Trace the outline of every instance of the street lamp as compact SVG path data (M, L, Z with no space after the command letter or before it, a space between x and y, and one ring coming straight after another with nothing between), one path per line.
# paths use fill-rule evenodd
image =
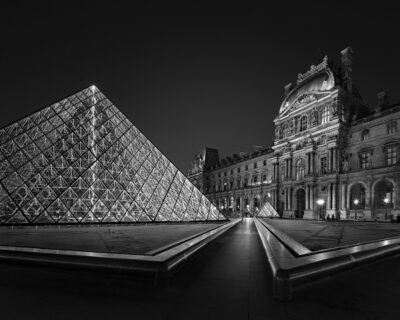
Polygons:
M320 209L319 210L319 216L321 220L322 218L322 206L323 206L325 202L324 199L317 199L317 205L318 205Z
M359 203L359 200L357 199L355 199L353 203L354 203L355 207L355 220L357 220L357 207Z
M386 198L384 198L385 208L386 206L385 216L385 220L387 220L388 214L388 210L389 200L386 196Z

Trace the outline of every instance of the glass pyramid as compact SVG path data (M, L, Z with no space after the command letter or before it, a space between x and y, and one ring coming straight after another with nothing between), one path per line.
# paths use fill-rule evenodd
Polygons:
M94 85L88 88L0 129L0 224L110 223L227 220L185 177Z
M257 217L261 217L259 218L266 217L280 217L278 213L275 209L270 203L268 200L261 209L257 215Z

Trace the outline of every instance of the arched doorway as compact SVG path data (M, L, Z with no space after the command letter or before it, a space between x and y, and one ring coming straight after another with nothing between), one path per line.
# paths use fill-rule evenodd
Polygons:
M365 209L366 195L366 190L365 186L361 183L357 183L353 185L352 184L350 191L350 210L361 209Z
M240 197L237 197L236 200L236 211L240 211L241 208Z
M298 218L302 218L304 214L306 198L305 200L305 190L301 188L296 191L296 205L295 216Z
M254 215L257 215L258 211L259 213L260 207L260 201L258 196L256 196L255 198L254 196L253 203L253 209Z
M392 208L393 210L394 200L394 184L390 181L385 179L380 181L375 184L374 189L374 214L376 218L378 217L386 219L390 218Z

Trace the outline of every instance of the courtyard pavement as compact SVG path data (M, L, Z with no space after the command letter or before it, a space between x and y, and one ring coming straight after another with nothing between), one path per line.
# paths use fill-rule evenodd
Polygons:
M312 251L327 249L386 239L400 236L400 224L392 223L367 222L337 221L319 221L297 220L265 219L267 223L286 234Z
M0 229L0 246L6 246L29 247L38 248L111 253L134 254L150 254L172 244L203 233L219 226L223 223L188 223L186 224L136 225L126 226L85 226L79 227L73 226L69 227L65 226L58 228L56 226L44 227L40 227L6 228Z
M338 275L327 282L322 282L301 292L291 302L279 302L272 298L272 277L262 245L252 219L246 219L228 231L195 256L186 266L171 279L168 285L159 287L132 279L128 276L47 268L35 268L27 266L17 266L0 263L0 301L2 318L9 320L20 319L120 319L124 318L141 319L211 319L282 319L286 320L315 319L398 319L400 312L400 257Z

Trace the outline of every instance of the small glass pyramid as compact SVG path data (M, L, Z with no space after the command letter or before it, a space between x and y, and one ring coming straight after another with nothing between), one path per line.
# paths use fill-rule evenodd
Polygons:
M266 202L257 215L257 217L261 217L259 218L266 217L280 217L278 213L275 209L270 203L271 202L267 201Z
M0 129L0 224L108 223L129 222L153 222L227 220L191 183L94 85L88 88Z

